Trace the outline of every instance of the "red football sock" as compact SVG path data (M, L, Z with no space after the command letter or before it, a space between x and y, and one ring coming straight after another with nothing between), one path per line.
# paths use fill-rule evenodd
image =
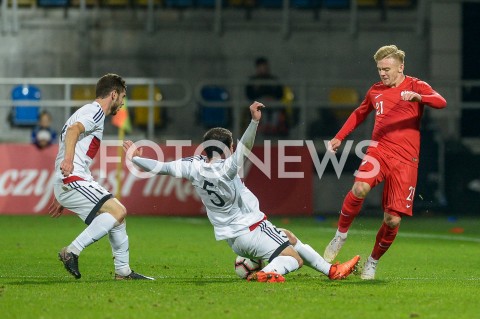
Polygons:
M376 260L379 260L382 255L389 249L395 238L398 232L399 226L394 228L390 228L387 224L383 223L377 234L375 245L372 252L371 257Z
M364 199L356 197L350 190L344 200L338 223L338 230L343 233L347 232L350 226L355 218L359 213L361 209Z

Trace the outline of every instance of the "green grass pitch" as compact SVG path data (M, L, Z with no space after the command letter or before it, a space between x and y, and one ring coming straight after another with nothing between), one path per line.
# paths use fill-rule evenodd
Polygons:
M76 280L66 272L57 258L57 252L83 230L84 226L77 217L68 215L55 220L45 216L0 216L0 318L110 318L114 319L129 318L319 318L327 319L368 318L396 319L406 318L480 318L480 222L478 218L461 218L454 223L448 222L446 217L430 218L413 217L404 220L395 243L379 263L376 281L362 281L357 274L342 281L331 281L321 274L306 267L287 275L284 284L250 283L237 278L232 267L235 256L226 243L215 241L212 227L206 218L129 217L127 222L130 241L131 266L135 271L158 278L153 282L114 281L110 248L107 237L87 248L80 257L81 280ZM288 219L272 218L275 225L290 229L303 241L321 252L334 234L336 217L331 217L322 222L312 218ZM355 221L339 259L343 261L356 254L361 254L363 262L370 253L381 218L360 218ZM455 227L464 229L463 233L455 234L448 231Z

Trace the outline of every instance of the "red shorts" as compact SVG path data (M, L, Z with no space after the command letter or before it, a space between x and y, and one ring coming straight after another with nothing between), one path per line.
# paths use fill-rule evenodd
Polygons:
M417 178L418 168L412 165L407 164L399 160L388 155L383 154L376 149L369 149L363 159L358 171L355 172L355 181L364 182L369 184L371 188L384 181L385 181L382 197L382 205L384 212L396 216L405 215L412 216L413 202Z

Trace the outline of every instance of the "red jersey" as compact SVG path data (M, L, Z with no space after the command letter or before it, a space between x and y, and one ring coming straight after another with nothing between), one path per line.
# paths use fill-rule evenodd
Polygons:
M375 122L371 140L378 142L377 148L381 153L389 155L401 161L418 167L418 162L420 146L420 125L421 117L423 113L424 105L440 109L446 107L446 101L442 96L432 89L430 85L425 82L413 77L406 76L403 82L397 87L389 87L380 82L375 83L368 91L365 98L359 107L353 111L341 129L334 138L341 140L345 139L356 127L363 122L371 111L375 111ZM401 96L403 91L412 91L421 95L423 101L419 102L403 101Z

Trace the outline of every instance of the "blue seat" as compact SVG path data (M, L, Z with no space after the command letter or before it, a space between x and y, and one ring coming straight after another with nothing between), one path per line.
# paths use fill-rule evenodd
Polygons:
M17 105L12 108L11 121L12 125L21 126L29 126L36 125L38 121L39 112L40 106L25 106ZM41 97L40 90L36 87L32 85L20 85L13 88L11 95L13 101L39 101Z
M37 3L39 7L65 7L69 6L69 4L70 0L38 0Z
M209 106L205 104L200 103L200 120L203 125L208 128L217 127L226 127L230 126L231 122L231 111L229 107L223 107ZM218 86L206 86L201 89L201 96L204 101L202 102L225 102L230 100L230 94L224 87Z

